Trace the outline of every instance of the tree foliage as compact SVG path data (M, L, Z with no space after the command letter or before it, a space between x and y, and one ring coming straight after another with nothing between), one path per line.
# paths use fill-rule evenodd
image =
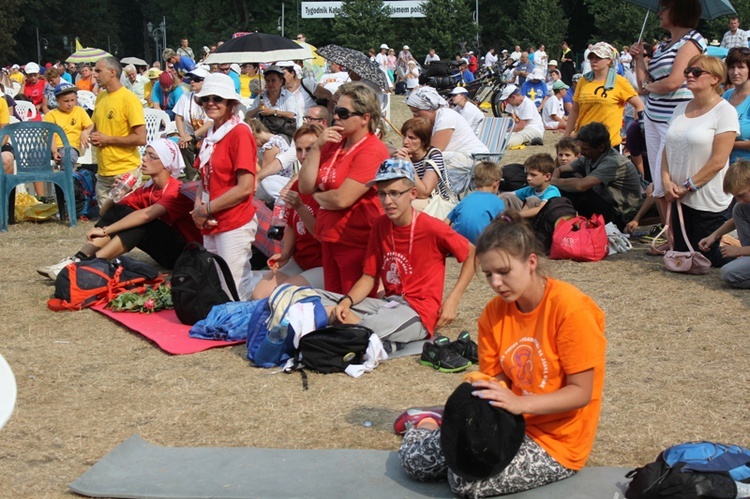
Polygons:
M518 42L524 49L532 45L537 48L541 43L547 47L558 46L567 35L567 24L560 21L564 19L562 7L557 0L526 0L521 7L518 18L516 34Z
M389 37L390 15L391 9L384 4L382 0L344 0L339 14L336 15L333 25L334 30L337 34L336 41L341 45L365 51L369 48L377 48Z
M424 54L431 48L435 48L437 53L444 57L451 57L459 52L460 48L466 45L473 47L477 32L476 26L472 18L473 8L469 7L467 0L429 0L424 6L425 18L419 18L424 27L414 32L417 36L413 36L412 44L416 47L417 54Z

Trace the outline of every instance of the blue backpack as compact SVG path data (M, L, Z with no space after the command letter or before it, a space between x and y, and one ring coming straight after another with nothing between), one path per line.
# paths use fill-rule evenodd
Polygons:
M96 196L96 177L91 171L85 168L81 168L73 172L74 195L75 199L77 217L90 220L93 220L99 217L99 208Z
M654 498L696 499L700 498L733 499L737 496L737 486L734 481L750 483L750 450L734 445L728 445L704 441L677 445L662 451L654 462L629 472L626 477L632 479L624 496L629 499Z

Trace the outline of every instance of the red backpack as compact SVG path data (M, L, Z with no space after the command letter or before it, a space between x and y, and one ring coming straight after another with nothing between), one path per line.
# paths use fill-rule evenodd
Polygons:
M122 292L144 285L151 285L164 281L159 276L157 270L150 265L127 257L121 257L111 261L104 259L96 258L70 264L59 273L56 279L54 298L48 300L48 306L52 311L75 310L87 308L99 303L106 303Z

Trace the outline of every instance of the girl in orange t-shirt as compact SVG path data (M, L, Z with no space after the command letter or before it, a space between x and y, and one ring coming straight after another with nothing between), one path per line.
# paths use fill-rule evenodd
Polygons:
M482 497L513 493L537 487L572 476L584 466L592 448L601 409L606 347L604 314L592 299L570 284L543 276L538 270L538 255L542 254L534 233L517 212L507 211L504 215L490 224L477 241L476 255L490 286L499 296L490 301L478 321L478 344L480 372L470 376L475 396L511 413L524 415L526 430L521 447L509 465L497 474L477 481L466 480L448 468L440 444L440 413L431 408L429 417L420 418L412 408L411 414L416 426L407 431L400 452L402 463L408 474L420 480L436 479L447 472L452 491L461 496Z

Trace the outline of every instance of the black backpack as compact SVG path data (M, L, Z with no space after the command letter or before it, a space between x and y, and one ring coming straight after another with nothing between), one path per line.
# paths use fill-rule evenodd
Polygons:
M207 317L213 306L233 301L239 301L238 293L230 270L224 259L217 255L206 250L201 244L193 242L188 244L176 261L171 282L171 293L176 315L183 324L191 325Z
M311 332L301 337L298 348L294 355L294 366L286 372L300 370L303 380L303 388L307 391L307 377L303 370L305 368L324 374L344 372L349 365L356 364L362 364L364 355L369 345L370 336L375 334L371 329L360 325L345 324L341 325L328 326Z

